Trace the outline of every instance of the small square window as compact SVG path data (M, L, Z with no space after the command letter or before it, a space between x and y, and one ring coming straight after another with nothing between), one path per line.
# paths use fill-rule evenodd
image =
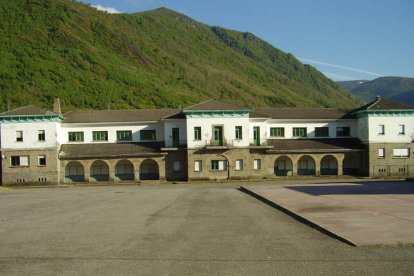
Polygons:
M45 141L45 130L38 130L38 141Z
M385 158L385 148L379 148L378 151L378 158Z
M106 131L93 131L92 133L93 141L108 141L108 132Z
M194 127L194 140L201 140L201 127Z
M236 171L242 171L243 169L243 161L242 159L238 159L237 161L236 159Z
M132 141L132 131L128 130L124 130L126 131L117 131L117 140L120 141Z
M11 156L10 161L10 165L13 167L18 167L29 166L29 156Z
M194 166L195 164L194 169L194 171L197 172L201 172L202 170L202 161L200 160L196 160Z
M46 156L44 155L39 155L38 158L38 166L46 166Z
M242 139L242 126L236 126L235 129L235 139L239 139L238 140Z
M384 135L385 133L385 125L382 125L382 124L378 126L378 134L380 135Z
M16 131L16 141L19 142L23 142L23 131Z
M260 170L261 168L261 159L255 159L254 162L254 170Z
M284 137L285 135L284 128L282 127L274 127L270 128L270 136L273 137Z
M404 135L405 133L405 125L399 125L399 133L400 135Z

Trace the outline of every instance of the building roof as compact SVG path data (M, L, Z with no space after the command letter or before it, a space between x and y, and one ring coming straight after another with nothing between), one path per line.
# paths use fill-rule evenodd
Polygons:
M250 118L263 118L263 117L275 119L348 119L352 118L349 110L347 110L336 108L257 108L250 114Z
M82 111L71 111L64 114L64 123L94 123L117 122L135 122L158 121L162 119L173 118L183 118L178 115L182 111L179 109L133 109L129 110L104 110Z
M38 115L39 116L50 115L54 115L58 116L59 114L53 112L46 109L40 108L33 105L29 105L22 107L18 108L8 111L1 113L0 112L0 116L34 116Z
M109 158L114 157L118 158L127 157L150 156L159 155L165 155L160 152L161 143L154 142L147 142L145 143L109 143L79 144L63 144L60 149L59 158L62 159L77 159L100 158Z
M202 111L207 110L211 111L226 110L232 111L239 110L243 110L248 111L249 109L248 108L235 105L227 103L222 101L214 100L211 99L184 109L184 111Z
M384 99L378 96L375 100L355 110L354 111L354 112L368 110L414 110L414 106L399 103Z
M272 149L269 149L268 152L288 153L291 152L338 152L358 150L363 150L364 146L359 139L355 138L328 138L324 139L271 139L267 140L268 146L272 146Z

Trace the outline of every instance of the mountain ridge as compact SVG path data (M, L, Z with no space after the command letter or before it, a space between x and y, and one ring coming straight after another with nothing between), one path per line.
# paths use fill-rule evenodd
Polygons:
M109 106L117 109L189 106L209 98L219 99L247 106L267 107L271 106L326 107L354 107L360 104L359 100L311 66L303 64L292 55L285 53L250 33L234 31L201 23L187 16L165 8L130 14L109 14L75 1L63 0L29 0L3 1L0 5L0 13L8 15L0 18L0 58L6 62L0 63L0 110L32 103L44 107L50 106L54 97L61 97L64 111L72 109L105 109Z
M370 81L364 80L347 81L337 82L341 86L354 94L364 100L368 102L375 98L376 96L380 96L386 99L410 105L414 105L414 78L388 76L386 77L381 77Z

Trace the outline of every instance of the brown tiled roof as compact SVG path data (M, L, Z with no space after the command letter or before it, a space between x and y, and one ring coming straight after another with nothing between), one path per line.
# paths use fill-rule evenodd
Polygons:
M260 108L254 109L250 116L252 118L261 118L266 117L274 119L348 119L352 118L348 110L341 109L337 108Z
M298 152L340 152L356 150L362 150L365 148L358 138L330 138L326 139L270 139L267 141L268 145L274 147L267 152L281 153Z
M26 106L18 108L8 111L1 113L0 112L0 116L15 116L24 115L22 116L29 115L59 115L46 109L40 108L33 105L29 105L27 106Z
M207 101L194 105L184 109L185 110L193 110L197 111L204 110L213 110L211 111L218 110L248 110L248 108L239 106L216 100L207 100Z
M414 106L410 105L403 104L387 100L380 98L379 98L355 110L354 111L354 112L366 110L396 110L400 109L405 110L409 109L410 110L414 110Z
M134 109L130 110L105 110L83 111L71 111L64 114L64 123L93 123L116 122L128 122L157 121L165 118L177 116L182 111L179 109Z
M164 155L160 151L161 143L151 142L146 143L106 143L84 144L66 144L62 145L60 150L59 157L61 159L77 159L100 158L108 158L115 157L119 158L126 157L151 156L156 155Z

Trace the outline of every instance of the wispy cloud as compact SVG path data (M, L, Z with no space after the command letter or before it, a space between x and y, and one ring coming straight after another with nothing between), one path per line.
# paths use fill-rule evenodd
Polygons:
M98 10L106 12L111 14L122 13L116 9L112 7L105 7L99 4L95 5L90 5L93 7L97 9Z
M315 60L304 58L299 58L301 61L310 63L315 64L323 65L331 67L338 68L342 69L366 74L375 76L380 77L384 76L384 74L377 73L368 71L362 69L345 66L334 64L329 63Z
M350 76L346 75L338 74L335 73L322 71L323 74L328 77L334 80L338 81L349 80L354 80L358 78Z

